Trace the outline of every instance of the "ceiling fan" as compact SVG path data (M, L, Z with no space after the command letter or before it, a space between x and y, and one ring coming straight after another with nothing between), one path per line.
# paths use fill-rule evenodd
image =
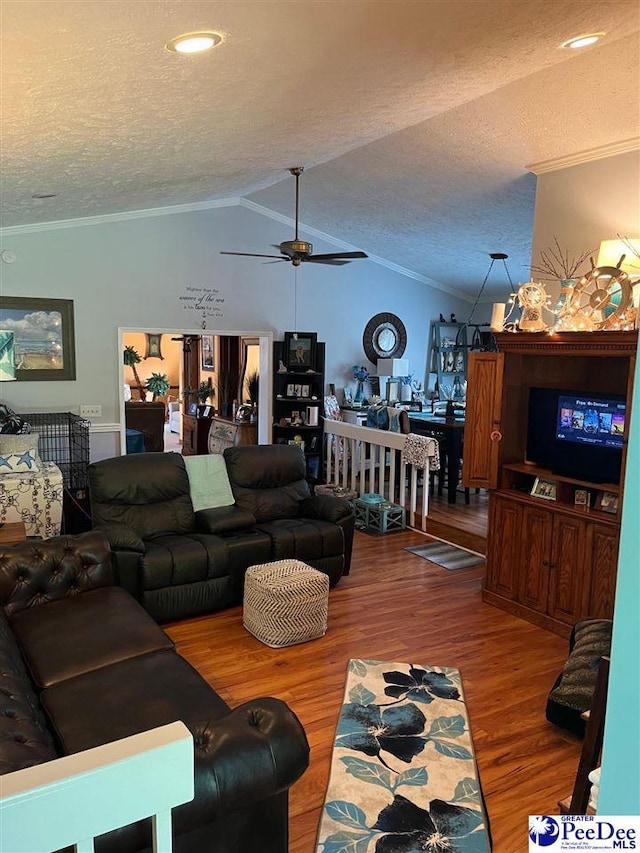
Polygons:
M289 168L289 172L294 176L296 181L295 198L295 235L293 240L284 241L278 245L274 244L274 248L280 251L280 256L254 253L221 251L221 254L268 258L291 262L294 266L298 266L302 263L315 263L338 266L349 263L351 259L364 258L368 257L363 251L345 252L338 252L313 255L313 247L311 243L299 239L298 235L299 213L299 179L305 167L299 166Z

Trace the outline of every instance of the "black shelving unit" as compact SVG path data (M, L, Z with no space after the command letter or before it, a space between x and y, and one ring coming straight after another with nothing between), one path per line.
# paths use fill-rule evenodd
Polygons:
M324 482L323 402L325 383L325 342L318 342L316 346L316 359L314 369L302 371L291 371L279 372L278 367L283 357L283 342L275 341L273 355L274 372L273 377L273 416L272 439L274 444L300 444L304 454L306 463L307 479L311 486Z

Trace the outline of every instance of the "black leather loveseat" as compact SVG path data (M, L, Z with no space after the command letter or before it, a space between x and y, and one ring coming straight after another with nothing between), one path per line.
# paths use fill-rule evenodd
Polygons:
M308 764L308 743L299 721L283 702L273 698L256 699L232 710L174 649L172 641L125 590L113 584L108 544L99 531L26 543L0 551L0 775L72 754L181 719L191 732L194 743L195 800L173 810L174 852L188 853L286 853L288 788L302 775ZM101 836L96 843L96 853L148 853L152 830L148 819Z
M178 453L137 454L102 460L89 466L90 495L93 525L104 532L112 547L117 582L131 592L157 621L179 619L232 606L242 601L244 574L248 566L294 557L327 574L333 587L349 569L354 527L353 513L347 501L325 496L312 496L305 478L305 461L300 449L290 446L264 445L229 448L223 453L234 504L194 512L185 460Z

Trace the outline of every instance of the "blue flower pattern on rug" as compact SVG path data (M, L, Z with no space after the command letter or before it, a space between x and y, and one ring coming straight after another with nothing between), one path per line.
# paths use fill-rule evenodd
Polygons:
M452 668L421 667L411 664L385 664L377 661L351 660L335 741L331 775L318 836L317 853L488 853L490 846L458 671ZM446 791L446 799L436 794ZM349 796L334 797L342 792Z

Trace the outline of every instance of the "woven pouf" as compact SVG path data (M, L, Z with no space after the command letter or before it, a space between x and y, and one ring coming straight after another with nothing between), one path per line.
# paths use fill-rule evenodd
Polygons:
M329 576L297 560L283 560L249 567L245 575L243 610L243 623L246 629L264 644L274 648L283 647L305 642L323 636L327 629Z

